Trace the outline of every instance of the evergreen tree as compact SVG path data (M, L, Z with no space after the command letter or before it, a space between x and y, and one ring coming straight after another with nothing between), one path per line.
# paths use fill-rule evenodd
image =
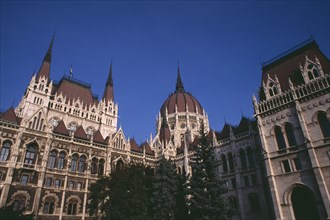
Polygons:
M187 203L187 176L185 172L185 170L184 168L182 174L178 174L177 177L177 189L176 198L175 215L175 219L178 220L189 220L188 210Z
M171 162L162 157L158 164L157 163L156 172L153 180L152 187L153 194L152 199L153 219L158 220L171 220L175 219L176 196L178 188L177 182L177 178L178 174L176 172L175 165Z
M214 152L214 147L210 143L205 133L203 125L202 126L198 145L194 149L194 155L192 159L191 157L192 174L189 184L190 204L190 219L203 220L203 219L212 220L223 220L228 219L228 207L223 195L227 191L217 172L218 163L216 160Z
M11 206L5 206L1 208L0 209L0 219L9 220L32 220L34 219L34 215L33 214L25 215L23 214L24 210L25 209L21 210L14 211L13 209L13 205L9 205Z
M150 219L150 206L151 184L151 177L153 172L148 168L141 165L131 164L122 170L114 172L108 177L104 177L100 179L94 184L90 188L91 193L90 197L91 201L89 205L89 210L90 214L98 214L100 219L123 220L146 220Z

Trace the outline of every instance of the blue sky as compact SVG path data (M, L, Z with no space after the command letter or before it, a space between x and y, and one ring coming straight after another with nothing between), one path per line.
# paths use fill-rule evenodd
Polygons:
M208 114L211 128L221 130L225 122L236 125L243 114L249 117L253 116L252 95L256 94L261 81L261 61L266 61L302 42L312 35L328 58L330 51L330 1L162 1L158 2L148 1L52 1L48 2L34 1L1 1L0 76L0 107L3 111L12 105L17 106L31 78L32 73L39 68L52 36L56 31L51 70L51 79L58 80L73 67L74 77L92 84L92 91L102 97L111 59L113 64L115 99L119 106L119 118L118 126L122 126L127 137L133 137L140 143L154 133L156 117L163 102L175 88L178 59L180 64L182 79L186 90L190 91L200 102Z

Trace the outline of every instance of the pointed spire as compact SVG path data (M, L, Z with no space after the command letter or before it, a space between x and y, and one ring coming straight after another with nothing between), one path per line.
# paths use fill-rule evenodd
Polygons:
M181 79L180 71L180 67L178 63L178 70L177 77L176 88L175 92L180 92L184 91L184 88L183 83Z
M54 39L55 33L54 33L49 47L47 51L45 56L44 57L42 64L36 78L37 80L42 77L44 77L48 79L49 81L50 75L50 67L52 55L52 50Z
M112 73L112 63L111 61L110 67L109 74L107 79L105 88L103 96L103 99L105 99L105 101L109 101L112 100L113 102L114 98L113 82Z

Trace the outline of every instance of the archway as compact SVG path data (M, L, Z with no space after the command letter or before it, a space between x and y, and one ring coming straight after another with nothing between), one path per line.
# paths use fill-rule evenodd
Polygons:
M308 189L304 187L300 186L296 186L293 190L291 196L291 200L294 213L295 217L296 220L309 220L313 219L314 220L318 220L320 219L313 196L312 192Z

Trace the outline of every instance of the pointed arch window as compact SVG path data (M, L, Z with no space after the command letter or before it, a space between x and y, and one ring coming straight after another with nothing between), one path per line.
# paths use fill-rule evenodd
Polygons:
M324 138L329 138L330 136L330 123L325 112L319 112L317 116L317 117L319 124L320 127Z
M224 173L228 172L227 160L225 155L223 153L221 157L223 168L223 172L226 172Z
M240 158L242 169L246 169L247 167L247 162L245 153L243 149L240 149L239 152Z
M286 123L285 126L285 130L288 142L288 143L290 147L298 145L297 144L296 139L294 134L294 130L292 124L290 123Z
M59 169L63 169L64 168L65 158L65 153L64 152L60 152L58 160L57 167Z
M46 214L53 214L55 209L55 199L52 197L48 197L45 199L43 213Z
M70 171L75 172L77 169L78 155L74 154L72 157Z
M76 215L77 211L78 201L75 199L71 199L68 204L68 208L67 213L69 215Z
M1 147L0 157L0 161L5 161L10 157L8 157L10 153L10 150L11 146L10 142L6 141L5 143L4 141L2 148Z
M98 175L103 175L104 173L104 164L105 162L102 158L99 162L98 169ZM123 167L123 162L121 166ZM119 168L122 169L124 168Z
M91 168L91 174L97 174L97 164L98 162L96 158L94 158L92 159Z
M26 152L24 162L26 164L33 164L35 163L36 151L36 146L33 144L32 144L28 146Z
M248 162L250 167L254 167L255 165L254 156L253 151L251 147L248 147L247 150Z
M275 129L275 136L277 144L279 150L281 150L286 148L286 144L284 138L281 128L282 127L276 126Z
M48 164L48 168L55 168L55 164L57 155L56 151L51 151L50 156L49 154Z
M79 160L79 164L78 169L79 172L84 172L85 170L85 163L86 159L85 156L81 156Z
M318 68L315 66L317 65L309 64L307 67L307 72L309 80L311 80L315 79L320 76L320 74Z
M124 167L124 164L122 160L118 160L116 164L116 171L123 171Z
M235 170L233 157L232 153L229 153L228 155L229 167L230 171L234 171Z
M272 82L270 82L269 85L269 93L271 97L277 95L278 93L278 91L276 85Z

